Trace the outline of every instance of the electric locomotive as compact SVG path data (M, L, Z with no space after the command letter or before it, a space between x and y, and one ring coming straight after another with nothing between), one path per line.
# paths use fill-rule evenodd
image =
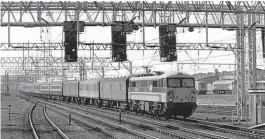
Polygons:
M181 72L172 72L159 75L134 77L130 78L130 85L128 93L130 103L131 107L131 110L139 112L144 111L149 113L153 115L164 116L182 116L185 118L190 116L197 107L196 100L196 91L195 86L194 77L188 74Z

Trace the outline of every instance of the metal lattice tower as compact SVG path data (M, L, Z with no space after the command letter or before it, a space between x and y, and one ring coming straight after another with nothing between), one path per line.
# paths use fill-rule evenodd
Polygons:
M237 79L237 117L239 121L242 120L242 115L243 107L242 109L243 101L243 96L245 93L245 87L242 85L245 85L245 65L244 54L245 50L244 45L244 39L245 35L244 30L244 17L242 13L237 13L236 16L238 27L238 28L236 31L237 47L238 49L236 53L237 69L236 73Z
M248 84L247 89L256 89L257 87L257 77L256 68L257 66L256 61L257 57L256 44L256 23L260 21L256 21L256 16L257 15L249 13L251 14L248 14L248 47L245 48L248 48L248 56L246 56L246 59L248 59L248 71L246 75L248 75ZM246 98L248 98L249 98L249 94L250 93L246 92ZM247 99L246 102L248 104L249 104L249 100ZM250 104L249 107L249 112L251 112L250 108ZM250 113L249 115L251 115Z

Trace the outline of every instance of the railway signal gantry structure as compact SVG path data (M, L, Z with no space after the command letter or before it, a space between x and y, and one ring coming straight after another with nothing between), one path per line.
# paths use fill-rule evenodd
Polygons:
M134 18L133 24L143 28L144 34L146 27L155 27L166 24L176 24L176 28L185 27L192 29L197 27L206 29L206 38L204 47L198 47L194 49L207 50L225 50L230 49L234 51L236 57L237 67L236 73L237 77L237 115L239 120L242 119L242 106L246 105L247 89L256 89L256 31L259 29L263 30L265 21L265 3L258 1L253 2L243 1L236 2L224 1L220 2L202 1L193 1L145 2L130 1L112 2L64 2L60 1L56 2L47 2L37 1L23 2L1 1L1 27L8 27L8 43L1 43L1 50L21 50L28 49L33 50L42 48L43 43L35 44L23 44L11 43L10 34L10 29L12 26L21 27L42 27L63 26L64 21L84 21L84 26L114 26L116 21L130 22ZM219 28L236 31L236 45L231 45L229 47L222 47L222 44L217 47L212 44L208 43L208 28ZM157 44L147 44L143 35L143 43L139 44L127 44L127 46L138 46L136 47L126 47L130 49L142 50L155 49L155 47L161 47ZM89 49L93 48L105 50L106 48L110 48L110 44L94 44L82 43L78 41L78 49ZM192 49L194 45L188 44L184 44L188 47L182 47L177 41L176 48L183 50ZM61 44L50 44L51 47L55 46L55 49L65 49ZM247 80L249 81L249 85L245 86ZM248 64L248 71L244 68ZM55 16L54 12L60 13ZM76 33L79 35L78 28ZM44 14L49 15L44 17ZM149 46L156 46L154 47L147 47ZM49 21L48 23L43 21Z

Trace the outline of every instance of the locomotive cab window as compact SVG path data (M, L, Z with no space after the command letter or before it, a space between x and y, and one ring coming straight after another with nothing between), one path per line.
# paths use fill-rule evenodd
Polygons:
M182 79L182 86L185 87L194 87L194 79L188 78L186 79Z
M187 87L193 87L195 86L194 81L194 80L193 78L171 78L167 79L167 87L173 88L184 87L184 88Z
M180 79L174 79L172 78L167 80L168 84L168 87L172 88L181 87L181 83Z

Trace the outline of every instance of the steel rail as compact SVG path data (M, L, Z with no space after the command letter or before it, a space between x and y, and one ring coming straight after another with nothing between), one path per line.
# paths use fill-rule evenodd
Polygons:
M143 133L129 128L113 123L109 122L105 120L100 119L94 116L90 116L79 112L74 110L71 112L74 113L80 116L95 120L96 121L107 124L108 125L113 127L118 128L122 130L126 131L135 135L140 136L144 138L153 139L159 139L159 138ZM57 107L62 109L67 110L67 109L61 106L57 106L53 104L49 104L49 105Z
M183 119L178 118L173 120L171 119L170 121L174 123L181 123L187 125L194 125L212 129L223 132L228 133L236 134L242 136L246 136L255 138L259 139L263 139L265 135L263 134L265 133L253 130L252 131L246 128L247 129L243 130L245 128L239 127L226 125L210 122L200 120L188 119L185 120Z
M113 137L114 138L118 139L123 138L123 137L119 135L115 135L115 134L109 131L102 128L99 128L99 127L92 124L82 123L84 122L78 119L73 116L72 119L74 119L74 120L79 122L85 125L96 129L100 129L100 131ZM40 102L35 100L34 100L26 95L24 94L19 96L24 99L31 99L28 101L35 102ZM50 109L61 114L65 116L69 116L67 115L66 114L53 109ZM38 104L44 106L46 105L40 104Z
M47 114L45 107L43 110L44 115L47 120L57 132L61 137L65 139L69 139L69 137L60 130L51 120Z
M128 132L133 134L137 136L139 136L143 138L152 139L159 139L159 138L143 133L140 132L126 127L113 123L109 122L105 120L100 119L94 116L89 116L84 114L77 111L72 111L72 113L74 113L80 116L95 120L96 121L103 123L104 123L115 128L119 128L120 129ZM61 106L59 106L52 104L47 104L53 106L54 106L58 108L63 109L67 111L69 110ZM40 101L34 100L31 98L31 101L35 102L39 102ZM51 107L49 109L55 110ZM38 105L43 105L44 107L44 104L40 104ZM28 98L27 96L26 98ZM47 105L46 106L47 108Z
M140 119L141 122L152 124L168 128L168 129L173 128L171 129L176 129L176 127L179 131L189 133L196 135L204 136L205 137L215 139L229 139L229 137L221 136L222 135L217 135L201 131L192 130L187 128L183 128L183 127L180 128L174 125L171 125L164 123L161 122L144 119L145 120L141 119L143 120ZM185 137L184 136L183 134L179 134L169 131L164 130L166 129L162 129L155 127L148 126L144 125L144 126L149 128L155 131L156 131L173 136L182 138L193 138L193 137L185 135ZM139 126L143 126L142 124L138 124L135 122L133 122L129 121L135 117L127 115L123 115L123 121L125 121L127 123ZM100 111L106 113L110 115L118 115L113 113L112 112L99 109L96 110ZM81 106L77 105L70 106L74 108L77 110L85 111L85 110L81 108L79 107ZM60 102L54 102L58 105L63 104ZM89 108L94 110L97 108L95 108L91 107ZM97 115L101 115L96 113L92 111L92 113L96 114ZM67 103L63 103L65 107L66 105L67 107ZM108 116L106 116L102 115L100 116L106 117ZM139 120L138 117L137 119L133 119L135 120ZM50 103L55 103L50 101L49 101ZM129 120L125 120L125 119L129 119ZM53 105L55 104L51 104Z
M229 139L229 137L221 136L222 135L217 135L201 131L197 131L190 129L181 127L181 128L178 127L174 125L170 125L165 123L160 122L146 119L138 119L138 118L134 120L139 120L145 123L153 124L156 125L164 127L169 128L177 129L183 132L191 133L192 134L199 135L210 138L219 139ZM178 135L175 133L164 130L158 129L160 128L150 127L151 128L154 130L167 134L169 134L173 136L177 136L183 138L183 136L179 135ZM118 114L115 114L109 111L107 111L99 109L92 107L90 107L90 109L97 110L102 112L107 113L110 115L114 115L118 116ZM130 119L125 121L128 123L134 124L136 123L129 122L129 120L135 118L135 117L127 115L123 115L123 118ZM79 105L74 105L74 106L71 106L77 109L82 110ZM58 102L55 103L59 104ZM67 105L66 102L65 104ZM188 137L191 138L193 137Z
M32 121L32 115L34 110L36 106L35 104L31 109L28 115L28 117L31 129L33 133L33 137L36 139L39 139L39 137L36 132L35 128Z
M71 118L76 121L81 123L89 127L91 127L95 129L99 129L100 131L101 132L102 132L114 138L119 139L126 139L126 138L120 135L118 135L114 133L103 128L101 128L97 126L96 125L96 124L89 123L88 125L88 123L84 123L83 121L79 119L74 116L71 117ZM61 114L64 116L68 117L68 115L64 113L54 109L51 109L51 110Z

